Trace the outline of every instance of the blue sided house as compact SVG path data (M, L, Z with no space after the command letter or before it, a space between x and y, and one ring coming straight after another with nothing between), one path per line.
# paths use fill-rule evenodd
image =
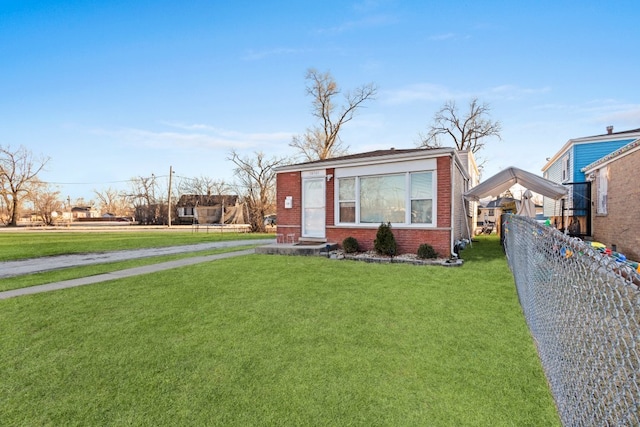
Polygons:
M583 171L585 167L628 144L640 139L640 129L617 132L613 132L613 126L608 126L606 134L570 139L555 155L551 157L542 169L543 177L551 181L566 185L570 189L567 197L559 201L545 197L543 207L545 216L552 218L554 226L563 230L567 228L570 234L581 236L591 236L591 184L587 179Z

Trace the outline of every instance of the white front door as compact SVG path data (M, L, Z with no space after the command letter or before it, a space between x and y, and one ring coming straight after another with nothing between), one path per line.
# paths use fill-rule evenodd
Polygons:
M302 232L302 237L317 238L325 238L325 186L326 178L324 176L316 178L309 178L303 179L303 190L302 194L303 202L302 223L303 221Z

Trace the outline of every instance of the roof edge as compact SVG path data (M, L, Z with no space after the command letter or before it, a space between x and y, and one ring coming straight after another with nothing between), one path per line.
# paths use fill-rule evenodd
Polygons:
M640 128L636 129L618 132L616 132L609 134L605 134L583 137L569 139L558 152L551 157L540 171L544 172L554 163L567 151L574 145L587 143L607 141L613 141L621 139L632 138L640 139Z
M636 139L630 143L608 154L586 166L581 168L581 172L586 173L591 171L599 166L602 166L611 162L620 157L622 157L640 149L640 139Z
M432 149L419 148L413 149L406 149L388 150L378 150L328 159L282 166L275 168L276 173L296 171L304 171L340 167L346 167L364 164L373 164L386 163L391 160L420 159L439 157L443 155L456 155L459 163L460 161L455 148L445 147ZM386 151L386 154L379 154Z

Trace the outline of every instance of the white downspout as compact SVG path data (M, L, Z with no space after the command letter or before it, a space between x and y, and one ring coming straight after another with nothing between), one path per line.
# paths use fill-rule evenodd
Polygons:
M455 157L455 152L452 152L451 155L450 169L451 183L451 211L450 234L450 257L454 252L454 233L455 211L455 204L454 206L455 200L455 181L454 183L455 177L454 171Z

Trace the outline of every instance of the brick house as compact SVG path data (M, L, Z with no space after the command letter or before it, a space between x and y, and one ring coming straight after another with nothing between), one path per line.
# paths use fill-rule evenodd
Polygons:
M592 205L593 239L606 245L624 254L628 258L636 261L640 260L640 214L640 187L631 180L640 168L640 138L632 142L586 166L582 170L587 180L592 182L591 191L593 201Z
M276 169L278 233L294 236L294 240L340 243L347 237L357 238L361 250L372 250L379 224L390 222L400 253L416 253L420 244L429 243L442 256L449 256L456 240L470 237L477 210L475 204L464 199L463 193L477 184L479 172L471 152L460 152L452 148L422 149L381 150L280 167Z

